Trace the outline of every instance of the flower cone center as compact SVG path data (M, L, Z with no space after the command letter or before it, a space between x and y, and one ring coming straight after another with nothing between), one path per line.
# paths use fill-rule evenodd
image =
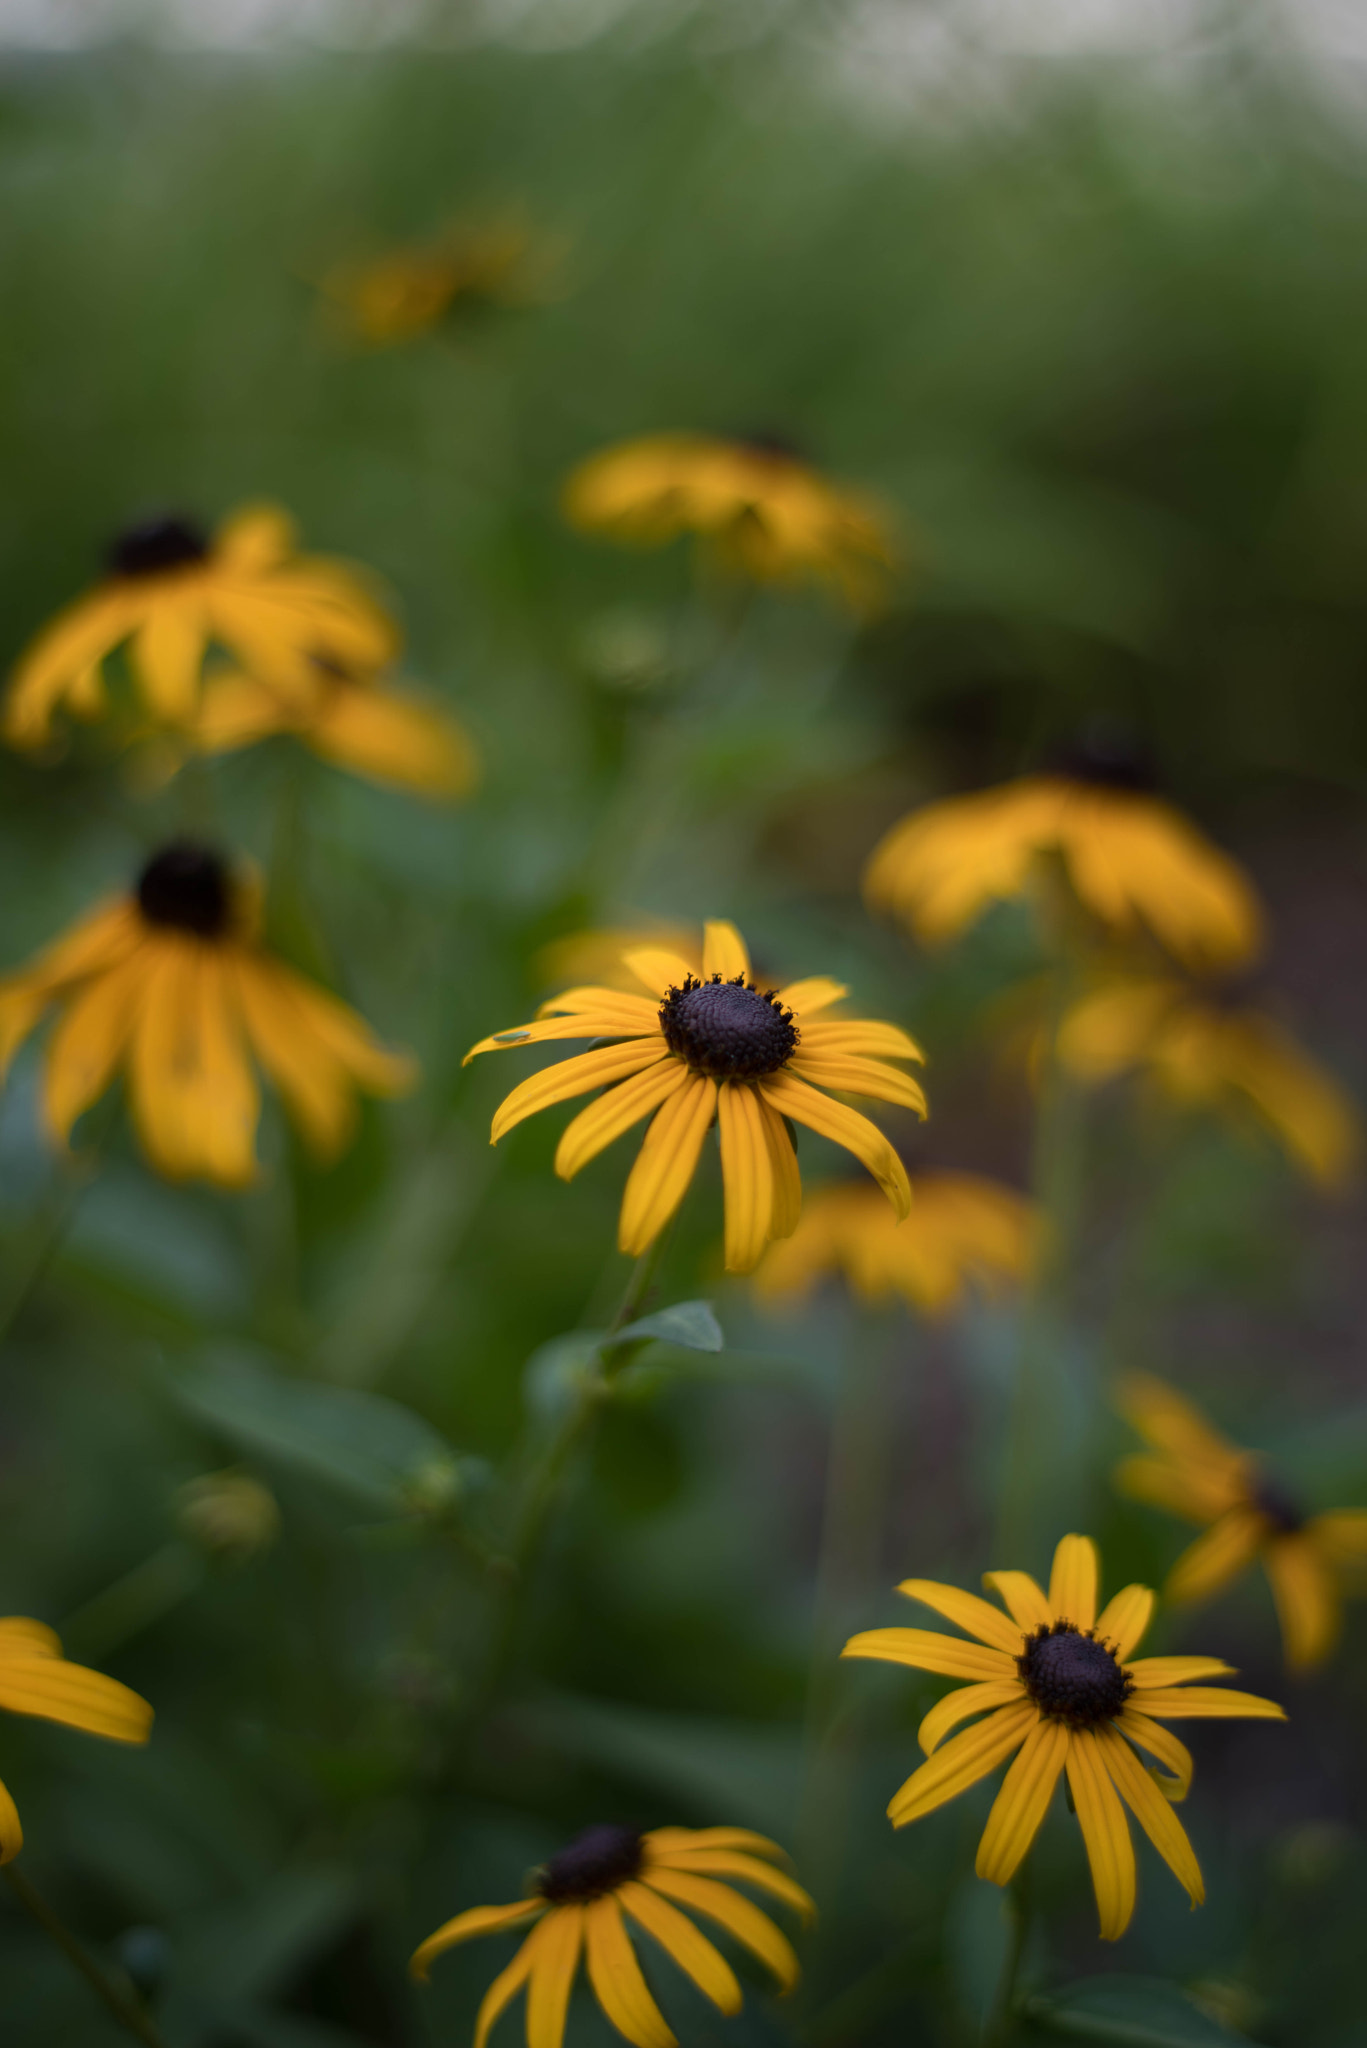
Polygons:
M1106 1645L1093 1634L1080 1631L1064 1620L1040 1627L1028 1640L1017 1666L1027 1692L1045 1718L1060 1720L1075 1728L1091 1728L1121 1712L1133 1684Z
M209 555L209 542L204 532L191 521L176 515L158 515L125 528L114 540L107 551L107 566L114 575L125 577L151 576L167 570L203 561Z
M1276 1480L1261 1474L1255 1481L1251 1489L1252 1502L1279 1534L1294 1534L1304 1527L1305 1517L1293 1495Z
M607 1893L638 1875L642 1859L642 1836L638 1831L618 1824L597 1824L586 1829L544 1866L539 1876L539 1891L551 1903L590 1899Z
M204 938L220 937L227 927L231 910L231 896L227 869L219 855L191 841L175 841L152 857L139 878L136 894L141 915L150 924L189 932Z
M726 982L718 975L701 982L689 976L681 989L672 987L660 1012L661 1027L668 1046L697 1072L716 1079L754 1079L776 1072L787 1061L799 1043L791 1012L781 1007L775 991L762 992L741 977Z

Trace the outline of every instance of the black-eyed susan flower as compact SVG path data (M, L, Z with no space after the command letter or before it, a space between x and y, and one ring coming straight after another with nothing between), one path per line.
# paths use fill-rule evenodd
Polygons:
M1259 1121L1309 1177L1331 1190L1347 1182L1360 1151L1360 1125L1355 1107L1338 1082L1313 1059L1275 1017L1254 1008L1207 1001L1174 977L1121 977L1085 995L1063 1018L1058 1035L1058 1058L1084 1084L1099 1085L1129 1070L1140 1069L1170 1104L1182 1108L1204 1108Z
M201 708L190 737L197 750L212 755L236 751L276 735L290 734L330 763L366 778L435 799L455 799L468 794L476 782L479 766L473 743L459 723L441 708L408 691L349 673L333 662L316 661L317 689L311 699L291 701L248 671L226 667L211 671L205 680Z
M41 747L49 737L53 715L60 706L78 717L98 718L108 706L104 665L125 644L141 700L158 721L176 728L191 724L199 705L204 658L211 645L225 648L253 674L295 704L308 704L318 692L317 656L362 672L383 668L398 651L395 625L361 574L339 560L297 554L294 524L279 507L256 504L233 514L211 538L190 520L175 515L150 519L125 531L110 546L106 578L47 624L21 657L12 678L4 716L5 738L18 747Z
M770 1245L754 1277L760 1298L778 1302L805 1297L820 1278L839 1272L857 1297L875 1305L899 1295L912 1307L932 1317L950 1311L972 1288L989 1294L1024 1278L1029 1266L1036 1229L1032 1204L1002 1184L974 1175L939 1172L913 1175L911 1213L901 1221L873 1188L853 1183L831 1184L808 1195L796 1230L787 1240Z
M123 1684L100 1673L64 1660L58 1635L42 1622L23 1617L0 1618L0 1709L47 1720L123 1743L144 1744L150 1735L154 1712L147 1702ZM15 1804L7 1788L0 1783L0 1865L11 1861L23 1846L23 1834Z
M764 436L730 439L677 431L618 444L586 460L569 476L564 493L565 515L574 526L628 543L660 546L687 532L698 536L724 568L763 583L815 582L830 585L856 610L866 610L882 596L896 560L890 519L874 501L819 474L781 441Z
M674 1214L694 1174L708 1130L718 1124L725 1199L725 1260L731 1272L753 1269L769 1238L789 1235L801 1211L800 1178L789 1119L843 1145L869 1169L900 1216L909 1210L910 1190L905 1168L890 1142L870 1120L821 1091L830 1089L872 1097L926 1114L920 1084L886 1062L922 1058L913 1040L893 1024L822 1016L847 993L842 985L820 976L765 990L753 981L745 943L732 925L719 921L705 925L701 978L687 960L657 947L628 952L625 962L650 997L593 986L572 988L543 1005L537 1022L486 1037L467 1056L550 1040L593 1039L613 1041L532 1076L505 1098L493 1121L491 1143L537 1111L598 1088L604 1093L568 1125L556 1153L556 1172L566 1180L645 1117L652 1118L625 1189L619 1228L619 1248L634 1256L644 1252Z
M809 1897L781 1867L782 1851L764 1837L740 1828L662 1828L643 1834L618 1824L589 1827L536 1873L534 1890L511 1905L474 1908L453 1918L420 1945L410 1964L414 1976L426 1980L432 1961L454 1945L480 1935L530 1926L526 1939L484 1996L476 2024L474 2048L483 2048L492 2027L519 1991L527 1990L527 2048L561 2048L570 1993L582 1958L597 2002L612 2025L638 2048L677 2048L636 1958L633 1937L645 1931L724 2014L736 2014L742 2006L741 1987L728 1961L679 1907L685 1907L724 1928L766 1965L784 1993L792 1989L800 1973L792 1945L774 1922L734 1885L748 1885L792 1908L804 1921L813 1911Z
M531 305L545 296L561 250L550 242L538 243L522 213L510 209L496 215L456 221L430 243L393 248L363 260L336 265L322 278L320 287L334 322L354 339L377 348L414 340L462 312Z
M253 1180L260 1097L252 1056L275 1084L308 1143L323 1158L335 1156L352 1133L358 1089L382 1096L402 1092L414 1079L412 1063L383 1049L353 1010L264 950L259 941L259 890L207 847L181 840L165 847L146 863L132 894L100 905L0 987L0 1075L50 1007L62 1012L46 1048L42 1093L44 1120L58 1144L123 1068L136 1132L152 1165L172 1179L202 1178L231 1188Z
M931 803L896 824L875 849L864 874L865 893L871 906L896 917L926 944L941 944L959 935L996 901L1018 897L1032 889L1042 855L1060 855L1077 898L1104 927L1128 935L1144 928L1192 969L1225 968L1246 962L1261 944L1262 919L1256 894L1242 870L1176 809L1152 793L1142 768L1112 750L1086 744L1067 756L1061 771L1030 775L992 789Z
M972 1641L920 1629L886 1628L855 1635L842 1653L972 1681L944 1698L922 1719L918 1739L928 1759L903 1785L887 1809L895 1827L905 1825L942 1806L1014 1756L991 1811L975 1862L978 1876L1005 1886L1023 1861L1047 1812L1060 1775L1065 1773L1091 1867L1103 1939L1117 1939L1129 1924L1135 1902L1136 1870L1126 1806L1197 1905L1205 1898L1202 1876L1190 1843L1171 1806L1189 1790L1193 1766L1187 1748L1160 1723L1171 1719L1223 1717L1285 1719L1281 1706L1257 1696L1192 1681L1231 1674L1231 1666L1204 1656L1133 1658L1151 1616L1155 1595L1142 1585L1127 1586L1097 1614L1099 1559L1092 1539L1068 1534L1056 1548L1047 1596L1028 1573L1012 1570L986 1573L983 1583L1000 1596L1006 1611L955 1587L913 1578L898 1590L966 1630ZM1161 1788L1135 1751L1155 1758L1170 1776ZM945 1741L951 1728L979 1716L972 1727Z
M1148 1375L1131 1374L1120 1383L1118 1406L1151 1450L1125 1459L1116 1469L1116 1483L1125 1494L1207 1527L1174 1564L1163 1591L1173 1602L1194 1603L1212 1596L1260 1561L1271 1586L1288 1667L1305 1671L1325 1661L1341 1632L1344 1580L1360 1579L1367 1562L1367 1510L1349 1509L1309 1515L1268 1468L1264 1459L1225 1440L1195 1406L1164 1383Z

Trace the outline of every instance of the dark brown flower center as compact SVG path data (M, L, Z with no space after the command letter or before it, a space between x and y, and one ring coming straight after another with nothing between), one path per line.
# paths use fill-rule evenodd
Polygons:
M682 988L671 988L660 1012L661 1029L671 1050L687 1061L694 1071L716 1079L754 1079L776 1072L793 1054L800 1038L791 1011L782 1007L776 990L761 991L742 976L726 982L718 974L703 982L688 976Z
M205 560L210 552L208 538L195 523L178 515L157 515L131 525L118 535L107 550L106 561L110 573L122 577L142 577Z
M170 843L153 856L141 873L136 892L140 912L149 924L190 932L206 939L221 936L228 926L231 912L231 893L227 867L219 855L187 839Z
M642 1835L636 1830L617 1824L597 1824L586 1829L544 1865L538 1876L538 1887L542 1896L553 1903L596 1898L637 1876L642 1862Z
M795 439L780 430L761 427L739 431L734 437L735 441L749 452L770 458L777 463L802 464L806 459L805 452Z
M1091 1728L1120 1713L1134 1685L1105 1643L1091 1631L1083 1632L1064 1620L1041 1625L1028 1639L1016 1665L1027 1692L1045 1718L1063 1721L1073 1729Z
M1305 1517L1295 1497L1275 1479L1265 1475L1258 1475L1251 1488L1251 1498L1254 1505L1279 1534L1294 1534L1304 1526Z
M1068 743L1056 750L1047 764L1047 771L1091 785L1143 793L1153 792L1158 786L1157 768L1148 750L1124 727L1100 720L1092 723Z

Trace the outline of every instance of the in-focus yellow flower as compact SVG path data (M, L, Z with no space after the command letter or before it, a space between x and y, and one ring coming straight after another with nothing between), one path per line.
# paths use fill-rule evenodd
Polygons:
M398 647L397 629L360 572L338 560L297 554L294 522L278 507L257 504L233 514L210 539L191 522L178 516L154 518L127 530L112 543L105 579L50 621L22 655L13 674L4 719L5 738L16 747L41 747L49 737L53 715L60 705L78 717L98 718L108 706L103 664L126 642L137 688L154 717L171 726L186 726L198 711L204 656L212 644L228 649L255 675L293 703L308 705L319 690L316 656L365 672L391 662Z
M1205 1001L1174 978L1121 978L1082 998L1063 1019L1058 1036L1058 1058L1080 1081L1097 1086L1128 1070L1140 1067L1173 1105L1221 1110L1233 1115L1250 1109L1310 1178L1331 1189L1345 1184L1360 1152L1360 1128L1356 1108L1341 1087L1274 1017L1257 1010Z
M474 2048L484 2048L491 2029L520 1989L527 1992L526 2038L529 2048L560 2048L571 1990L582 1956L596 2000L611 2024L638 2048L676 2048L676 2042L648 1987L633 1949L633 1935L644 1930L724 2014L733 2015L742 2009L742 1991L729 1962L678 1907L685 1906L727 1930L766 1965L785 1994L798 1982L798 1961L785 1934L733 1885L738 1881L777 1898L807 1920L814 1909L808 1895L776 1864L783 1852L761 1835L739 1828L661 1828L645 1834L610 1823L588 1828L537 1872L534 1891L511 1905L473 1908L449 1921L418 1948L409 1966L417 1979L426 1980L432 1960L454 1945L480 1935L534 1923L513 1960L490 1985L478 2014Z
M493 1121L491 1143L535 1112L597 1088L606 1091L569 1124L556 1151L556 1172L566 1180L648 1114L652 1119L626 1185L619 1227L619 1247L631 1256L643 1254L675 1212L692 1178L709 1128L717 1121L725 1195L725 1260L728 1271L751 1271L769 1238L789 1235L802 1208L799 1170L787 1120L804 1125L850 1150L872 1173L900 1216L908 1212L911 1191L903 1164L888 1139L867 1118L819 1091L830 1088L895 1103L925 1115L925 1097L918 1083L885 1062L923 1057L912 1039L893 1024L819 1016L846 995L844 986L820 976L765 991L754 985L745 943L731 923L705 925L701 980L685 959L657 947L631 951L625 961L651 998L598 986L575 987L543 1004L537 1022L487 1037L466 1056L549 1040L596 1039L614 1041L530 1077L505 1098Z
M46 1125L60 1144L123 1067L136 1130L151 1164L171 1179L202 1178L232 1188L248 1184L256 1175L255 1138L261 1102L250 1053L274 1082L308 1143L323 1158L335 1156L352 1133L358 1089L384 1096L401 1093L415 1078L412 1063L383 1050L355 1011L266 952L259 943L259 890L233 875L221 856L193 842L177 840L148 861L132 894L100 905L0 987L0 1076L51 1005L63 1012L47 1046L42 1097Z
M617 444L582 463L567 480L563 501L567 519L580 529L647 546L664 544L684 533L698 534L725 568L764 583L816 582L831 585L856 610L866 610L882 596L895 561L890 519L871 499L823 477L780 441L763 437L733 440L678 431Z
M415 695L348 673L332 661L317 660L318 689L310 701L291 701L247 671L228 668L212 670L205 680L201 709L190 736L199 750L210 755L235 751L279 734L292 734L324 760L369 779L437 799L455 799L469 794L478 778L478 762L473 743L458 722L445 711Z
M978 1176L940 1172L913 1176L911 1214L901 1222L872 1187L849 1183L828 1185L808 1195L798 1227L786 1241L771 1245L757 1271L754 1285L761 1298L777 1301L807 1296L817 1279L839 1271L855 1294L875 1305L900 1294L911 1307L933 1316L949 1312L971 1287L990 1292L1023 1278L1029 1266L1036 1227L1032 1205L1006 1186Z
M1134 1373L1121 1382L1118 1407L1152 1450L1123 1460L1116 1469L1116 1483L1127 1495L1208 1527L1177 1560L1164 1587L1165 1598L1188 1604L1207 1599L1260 1560L1272 1588L1288 1667L1305 1671L1324 1662L1334 1648L1342 1624L1342 1594L1346 1577L1360 1578L1367 1561L1367 1510L1347 1509L1307 1516L1256 1454L1227 1442L1191 1402L1157 1379Z
M919 1629L886 1628L855 1635L842 1653L973 1681L943 1698L921 1722L918 1739L928 1759L897 1792L888 1810L895 1827L918 1819L965 1791L1014 1754L978 1847L978 1876L1005 1886L1027 1854L1065 1769L1090 1863L1103 1939L1118 1939L1129 1924L1135 1902L1136 1870L1125 1805L1198 1906L1204 1899L1203 1879L1190 1843L1169 1803L1186 1797L1193 1769L1190 1753L1160 1722L1180 1718L1286 1718L1280 1705L1254 1695L1190 1682L1230 1674L1232 1668L1215 1659L1197 1656L1132 1658L1152 1614L1154 1593L1138 1584L1125 1587L1097 1614L1099 1557L1092 1539L1068 1534L1056 1548L1047 1597L1029 1573L989 1571L983 1583L1000 1595L1007 1612L959 1588L914 1578L898 1590L966 1630L974 1642ZM1136 1747L1156 1759L1173 1776L1156 1780L1135 1754ZM945 1742L949 1729L980 1714L975 1726Z
M399 344L426 334L453 315L466 310L530 305L545 296L551 268L562 252L547 242L538 249L527 221L511 209L496 216L455 222L433 243L396 248L365 260L337 265L321 280L321 289L334 316L353 338L376 347Z
M1069 757L1065 771L1031 775L989 790L935 802L903 819L886 834L869 861L863 882L870 906L895 916L927 945L955 938L996 901L1021 896L1031 887L1040 855L1060 855L1077 898L1104 925L1128 935L1142 926L1193 970L1236 966L1251 957L1261 944L1262 922L1257 896L1243 871L1174 808L1151 793L1135 765L1108 750L1086 745Z
M0 1708L65 1725L123 1743L143 1744L148 1740L154 1715L147 1702L118 1681L64 1659L57 1633L39 1621L21 1617L0 1618ZM10 1862L23 1847L23 1835L18 1813L8 1789L0 1782L0 1865Z

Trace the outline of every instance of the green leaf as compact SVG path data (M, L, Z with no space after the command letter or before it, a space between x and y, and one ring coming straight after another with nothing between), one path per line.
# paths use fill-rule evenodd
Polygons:
M1084 2040L1116 2044L1116 2048L1228 2048L1249 2038L1231 2031L1200 2008L1176 1986L1163 1980L1121 1975L1092 1977L1027 2001L1024 2009L1029 2019L1051 2031Z
M724 1348L724 1335L710 1304L702 1300L692 1300L671 1306L632 1323L616 1333L611 1341L615 1345L652 1340L699 1352L718 1353Z
M291 1376L284 1370L265 1369L238 1352L222 1352L175 1382L176 1397L192 1414L244 1448L266 1454L330 1482L368 1506L399 1514L434 1511L449 1504L473 1475L473 1461L463 1461L441 1435L417 1413L386 1397Z

